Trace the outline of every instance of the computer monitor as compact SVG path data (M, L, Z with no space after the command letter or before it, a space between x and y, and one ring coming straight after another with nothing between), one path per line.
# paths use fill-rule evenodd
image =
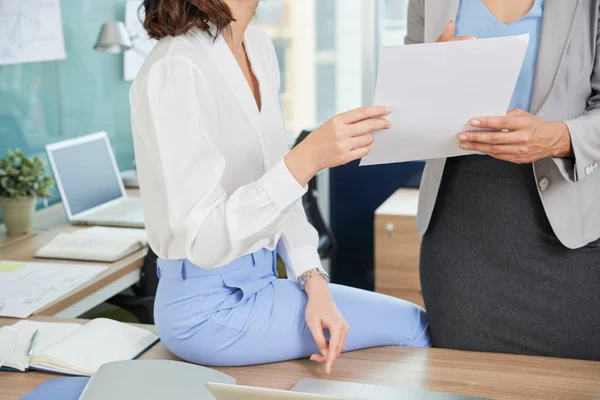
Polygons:
M108 137L104 131L48 145L46 148L53 173L67 214L70 220L99 207L108 205L125 197L126 193Z

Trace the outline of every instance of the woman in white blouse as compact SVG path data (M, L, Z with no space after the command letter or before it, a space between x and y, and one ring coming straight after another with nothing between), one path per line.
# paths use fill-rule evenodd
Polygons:
M248 26L259 0L144 0L145 26L151 36L160 40L139 73L131 89L130 97L136 159L150 245L159 257L158 272L160 279L155 305L155 322L164 343L173 353L188 361L209 365L247 365L305 357L324 364L328 373L341 351L383 345L430 346L425 311L411 303L366 291L329 284L317 252L318 235L306 218L301 201L307 183L318 171L360 158L368 153L373 131L388 128L388 107L368 107L341 114L321 126L292 151L287 152L283 120L278 102L279 68L271 40L255 27ZM284 259L290 280L276 279L276 253Z

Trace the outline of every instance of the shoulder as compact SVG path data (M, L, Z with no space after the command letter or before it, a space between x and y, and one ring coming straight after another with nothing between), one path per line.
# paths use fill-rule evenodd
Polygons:
M149 81L159 79L163 81L182 78L186 79L203 80L202 66L203 52L202 46L198 45L190 34L180 36L163 38L158 41L140 69L132 85L132 90L137 87L146 86Z

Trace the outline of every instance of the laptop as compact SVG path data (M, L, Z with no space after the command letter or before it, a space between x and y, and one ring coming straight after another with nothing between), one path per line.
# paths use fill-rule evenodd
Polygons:
M144 228L144 218L141 198L127 196L107 134L104 131L48 145L46 148L50 163L69 221L76 225L92 225L139 228Z
M291 391L286 391L251 387L232 384L209 382L205 384L216 400L268 400L272 399L293 400L346 400L350 399L371 400L491 400L478 397L474 397L456 394L415 390L410 390L393 387L346 382L335 381L306 378L297 383Z

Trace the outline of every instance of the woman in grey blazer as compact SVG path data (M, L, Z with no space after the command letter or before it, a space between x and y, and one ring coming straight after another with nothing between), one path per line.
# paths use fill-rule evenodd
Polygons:
M456 133L462 148L477 150L485 154L427 161L421 185L417 226L423 237L421 252L421 282L433 343L437 347L600 360L600 147L600 51L599 32L600 0L409 0L407 44L449 40L456 36L490 37L530 33L530 46L512 102L514 109L505 116L474 116L471 125L490 131Z

